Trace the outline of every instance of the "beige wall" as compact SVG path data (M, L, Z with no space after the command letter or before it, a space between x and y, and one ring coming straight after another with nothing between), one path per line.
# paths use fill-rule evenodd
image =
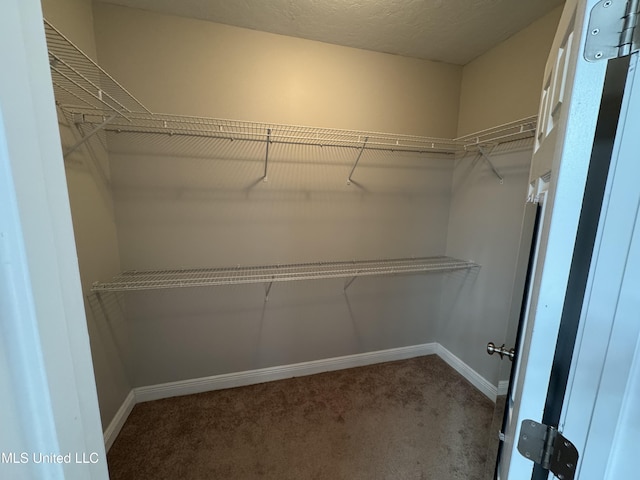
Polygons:
M453 158L426 158L422 155L365 151L352 178L359 184L345 185L356 154L356 149L274 144L270 151L268 183L261 180L264 158L263 144L169 137L144 137L122 133L110 137L115 205L123 270L137 269L295 263L439 255L445 251ZM264 302L265 284L134 292L127 294L127 321L131 327L131 370L134 387L433 342L437 318L442 274L400 277L360 278L344 294L342 279L273 283L268 302Z
M354 150L274 146L270 153L269 182L260 182L264 156L263 147L239 142L227 146L204 140L188 144L182 139L117 135L110 138L116 219L80 156L67 169L84 289L97 279L107 279L119 270L418 256L447 253L483 263L479 280L454 274L447 279L456 287L441 298L442 276L425 276L358 280L344 296L341 281L301 282L274 286L266 304L261 285L127 294L127 318L117 317L109 326L99 314L89 323L104 421L109 421L128 389L124 368L117 365L125 348L132 385L138 386L357 353L439 340L492 381L497 372L474 347L486 334L504 327L502 320L487 323L486 318L501 318L502 304L487 309L484 299L508 290L511 254L515 251L529 152L497 157L506 181L501 187L483 165L469 172L464 161L454 170L452 159L365 152L350 188L344 183L355 158ZM540 79L559 13L555 11L465 67L375 53L99 3L66 0L67 10L57 2L43 1L52 21L88 52L96 52L87 26L93 13L99 62L152 111L235 119L451 137L536 113ZM118 312L121 306L111 297L107 310ZM450 304L447 313L440 315L441 299ZM499 216L491 212L500 206L509 208ZM501 231L501 242L493 242L496 231ZM94 302L89 306L99 313L103 309Z
M86 298L85 306L103 429L108 426L130 390L120 348L114 337L114 333L122 324L109 325L95 296L89 296L92 284L96 281L110 278L121 269L112 199L108 190L92 172L91 159L83 146L64 161L82 286ZM95 58L96 52L93 30L93 16L91 0L42 0L43 14L52 24L87 54ZM60 127L63 149L73 144L76 139L65 119L60 117ZM92 142L97 160L109 175L106 155L97 142Z
M464 67L460 95L460 106L458 122L458 136L464 135L529 116L537 115L544 68L563 7L558 7L548 14L470 63Z
M272 145L269 156L269 182L261 182L265 145L243 142L129 135L122 133L109 138L122 269L139 269L288 263L440 255L445 249L453 158L365 151L349 187L345 184L358 149ZM96 36L100 62L152 111L330 127L448 136L455 136L461 67L387 55L103 4L95 4ZM342 280L313 281L274 285L266 304L262 285L127 294L127 321L131 326L131 371L134 387L431 342L434 338L441 276L357 280L344 295Z
M41 0L44 17L71 41L88 55L95 60L96 58L96 51L95 38L93 24L93 13L91 0Z
M152 13L108 4L95 3L96 36L101 63L152 111L244 120L448 137L455 137L462 67L332 45L196 20Z
M482 266L473 278L449 277L443 287L441 324L437 334L438 342L493 384L498 385L500 363L497 358L486 355L486 345L490 340L499 345L504 341L509 317L512 290L519 244L521 227L528 186L528 176L532 152L532 139L500 145L491 155L492 161L504 177L502 185L485 161L475 162L472 155L457 162L454 170L446 253L451 256L471 259Z

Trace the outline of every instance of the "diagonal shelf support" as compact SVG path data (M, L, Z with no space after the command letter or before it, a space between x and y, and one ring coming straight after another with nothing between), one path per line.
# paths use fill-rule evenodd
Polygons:
M273 281L270 281L265 287L265 302L268 301L269 296L271 288L273 284Z
M344 286L344 291L346 292L350 285L356 280L357 276L354 276L349 279L346 280Z
M352 181L352 176L356 168L365 149L368 141L369 137L365 137L365 138L364 142L360 150L354 165L352 168L347 181L347 185L351 185Z
M262 178L265 183L267 180L268 166L269 152L269 148L271 141L271 134L272 130L269 128L268 130L267 128L266 148L265 163L264 170L264 174Z
M113 114L102 122L81 138L65 152L64 151L63 157L66 158L74 152L92 137L96 134L102 130L112 121L119 115L117 114Z
M478 151L479 149L480 154L488 164L493 172L497 177L500 181L500 185L504 183L504 178L501 174L496 168L492 161L491 160L489 155L482 146L478 146Z

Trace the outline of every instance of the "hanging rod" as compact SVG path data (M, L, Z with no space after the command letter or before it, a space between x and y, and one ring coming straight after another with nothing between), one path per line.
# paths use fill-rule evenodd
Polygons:
M96 292L115 291L129 291L174 288L213 286L242 284L270 284L274 282L335 278L354 278L364 276L371 276L413 274L471 269L480 266L472 262L444 256L432 257L408 258L397 259L309 263L276 265L167 270L139 271L130 271L121 273L108 282L94 284L92 290Z

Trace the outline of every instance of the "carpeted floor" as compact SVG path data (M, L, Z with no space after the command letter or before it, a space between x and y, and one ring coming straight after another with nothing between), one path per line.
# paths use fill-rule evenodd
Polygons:
M276 480L443 479L485 480L487 471L487 446L494 405L436 355L262 384L137 404L107 456L112 480L272 479Z

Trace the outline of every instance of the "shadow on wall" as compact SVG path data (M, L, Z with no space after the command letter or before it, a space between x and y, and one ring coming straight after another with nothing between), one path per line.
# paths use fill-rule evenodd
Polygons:
M359 278L345 290L344 279L332 279L278 283L274 284L267 300L263 284L139 291L124 294L102 293L91 302L93 307L107 313L103 317L111 336L126 359L133 386L143 386L173 381L295 363L434 341L434 329L439 303L442 278L437 274L411 276ZM124 303L127 311L126 327L121 316ZM131 333L126 336L122 334L125 328Z
M143 269L310 262L440 255L444 251L454 158L448 155L436 157L403 152L365 151L353 175L354 183L347 186L347 179L356 159L357 149L278 144L269 149L268 181L262 181L265 162L263 149L259 143L213 139L189 139L160 136L156 142L147 135L110 134L109 141L121 257L124 269Z

